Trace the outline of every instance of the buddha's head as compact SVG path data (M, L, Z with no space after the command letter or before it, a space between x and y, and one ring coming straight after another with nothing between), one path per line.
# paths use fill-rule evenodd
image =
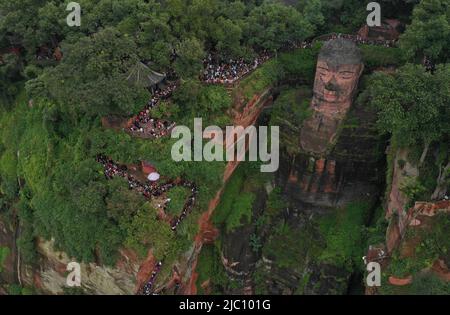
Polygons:
M338 110L342 107L338 104L350 104L352 100L353 94L356 89L359 79L364 67L362 61L361 53L356 44L349 40L341 39L335 39L326 42L319 53L314 88L314 95L320 106L320 102L327 102L327 107L331 105Z

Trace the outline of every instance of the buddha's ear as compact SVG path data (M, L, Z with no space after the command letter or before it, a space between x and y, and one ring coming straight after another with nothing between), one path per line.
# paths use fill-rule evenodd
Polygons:
M362 62L360 66L359 76L361 76L362 72L363 73L365 66Z

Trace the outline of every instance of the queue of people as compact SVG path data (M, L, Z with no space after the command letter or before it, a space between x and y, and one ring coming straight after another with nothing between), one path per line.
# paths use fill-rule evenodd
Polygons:
M174 232L175 231L180 223L184 220L189 213L191 213L193 208L195 204L196 197L198 193L197 187L194 182L186 181L182 181L181 185L183 186L191 189L191 193L187 201L184 205L183 209L179 217L177 216L174 217L171 222L171 228Z
M158 186L156 182L152 182L148 181L144 184L143 184L127 172L127 167L124 165L120 165L116 163L109 158L103 155L98 154L96 160L103 165L104 169L104 173L107 179L111 179L116 176L124 178L128 181L128 185L130 190L136 190L147 198L150 198L155 195L158 191Z
M187 216L193 210L198 192L196 184L190 181L181 179L172 180L162 184L155 182L147 181L143 184L131 175L128 172L128 168L124 165L120 165L114 162L113 160L102 154L98 154L96 158L97 162L102 164L104 168L104 173L107 179L111 179L116 176L117 176L127 179L130 190L135 190L141 193L147 198L164 196L169 190L177 186L185 187L190 189L191 193L183 207L181 214L173 218L170 223L172 231L175 231L179 225ZM152 290L155 280L162 266L162 262L160 260L155 266L148 282L144 285L142 293L145 295L150 295L154 294ZM160 209L165 210L170 202L171 198L165 198L163 202L156 205Z
M151 98L143 110L137 115L129 128L129 132L133 134L144 136L144 137L159 138L166 136L170 133L170 131L175 125L176 123L165 120L156 119L151 117L151 111L159 104L161 100L169 98L177 87L176 83L170 83L163 89L157 89L153 94Z
M137 191L149 199L153 197L162 197L171 189L177 186L185 187L190 189L191 193L183 207L181 214L173 218L170 223L171 228L174 232L181 222L186 218L189 213L191 213L195 205L195 202L198 191L196 184L190 181L181 179L175 180L171 180L162 184L158 184L158 182L152 182L148 180L143 184L127 172L127 167L124 165L120 165L116 163L111 159L102 154L98 154L96 160L103 165L106 178L111 179L116 176L117 176L127 179L128 183L129 189ZM165 198L163 202L157 204L157 208L165 211L171 200L170 198Z
M227 61L222 61L216 56L210 53L203 61L204 69L201 78L205 83L212 84L232 84L240 79L252 71L271 58L272 54L265 49L262 53L249 62L243 58L235 59L231 59ZM351 40L358 44L379 45L379 46L392 47L396 44L396 40L369 39L365 39L358 35L344 34L338 33L334 33L318 39L322 41L341 38ZM282 48L282 50L290 50L299 48L304 49L312 47L313 41L307 40L302 42L287 42Z
M334 39L338 39L340 38L350 40L358 44L376 45L378 46L391 47L395 46L395 45L397 41L396 40L374 39L368 39L364 38L359 35L345 34L338 33L334 33L324 37L320 37L320 41L325 41Z
M300 49L304 49L311 48L312 46L312 41L310 40L306 40L301 42L299 41L289 41L283 46L281 50L287 50Z
M155 282L157 276L162 267L162 263L160 260L155 266L151 274L150 278L143 288L143 295L153 295L153 293L152 288Z

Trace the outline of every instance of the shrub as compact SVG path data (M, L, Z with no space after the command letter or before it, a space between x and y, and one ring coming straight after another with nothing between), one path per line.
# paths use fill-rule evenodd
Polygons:
M381 46L367 45L362 45L361 48L362 53L364 62L366 69L370 71L380 67L393 66L397 67L403 65L405 62L404 52L399 48L390 48Z

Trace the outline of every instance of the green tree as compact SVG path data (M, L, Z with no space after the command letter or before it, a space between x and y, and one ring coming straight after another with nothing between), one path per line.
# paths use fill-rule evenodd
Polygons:
M177 46L176 51L178 56L174 65L175 71L183 78L191 78L199 75L202 68L202 61L205 56L204 48L202 44L197 38L193 37L182 40Z
M2 56L0 56L0 107L7 108L12 102L14 98L17 94L19 90L19 85L22 78L20 73L22 66L20 59L16 54L5 54Z
M108 216L117 222L127 221L130 220L143 205L146 202L143 196L133 191L129 190L126 183L127 182L120 178L114 178L111 182L109 189L110 191L108 195L106 200L106 204Z
M310 24L314 26L315 30L319 29L324 25L325 21L324 14L323 16L324 5L322 0L301 0L297 5L300 12L302 12L305 18Z
M212 35L217 42L215 49L223 56L226 57L235 57L242 56L243 52L243 49L241 45L242 34L242 30L240 26L233 22L232 20L219 17L217 21L217 28Z
M390 75L378 73L373 74L368 85L369 89L361 97L368 97L369 103L379 109L378 118L378 126L381 131L391 133L399 145L406 146L417 145L423 145L425 156L430 143L439 139L448 134L450 126L448 119L450 113L448 104L450 100L450 89L448 83L450 76L450 65L441 65L434 74L425 71L422 66L407 64L394 75Z
M32 0L16 1L0 0L0 12L2 12L2 19L0 19L0 34L8 34L7 38L11 46L23 46L26 52L30 57L34 56L37 47L46 44L51 41L51 37L62 33L62 28L58 28L55 24L55 12L57 5L63 1L53 1L49 2L42 0Z
M175 92L174 97L175 102L176 102L181 110L179 113L185 115L188 111L195 117L199 117L200 114L204 118L209 117L215 114L221 113L231 105L231 98L224 87L220 86L204 86L201 82L194 80L189 80L183 82L179 89Z
M169 224L159 221L156 217L156 210L145 207L143 209L139 210L137 214L133 219L131 223L127 226L128 234L126 241L126 244L138 251L142 256L146 255L148 249L152 247L154 256L159 260L164 259L166 255L171 254L171 248L175 242L175 235L171 229Z
M39 77L48 91L48 96L65 105L68 112L86 113L93 115L103 115L111 113L130 114L142 107L148 97L148 93L142 88L132 85L126 80L127 74L130 70L139 60L136 54L136 46L132 39L126 35L121 35L115 28L107 28L89 37L85 37L74 43L67 43L63 46L64 54L64 60L54 68L48 69Z
M423 0L416 5L413 12L411 24L407 26L405 33L401 36L400 43L407 53L412 58L417 57L421 58L426 55L436 61L441 62L446 62L450 53L450 3L446 0Z
M313 27L295 8L278 3L265 2L260 6L255 7L249 14L245 37L250 45L273 51L280 49L282 45L290 41L301 41L313 34Z

